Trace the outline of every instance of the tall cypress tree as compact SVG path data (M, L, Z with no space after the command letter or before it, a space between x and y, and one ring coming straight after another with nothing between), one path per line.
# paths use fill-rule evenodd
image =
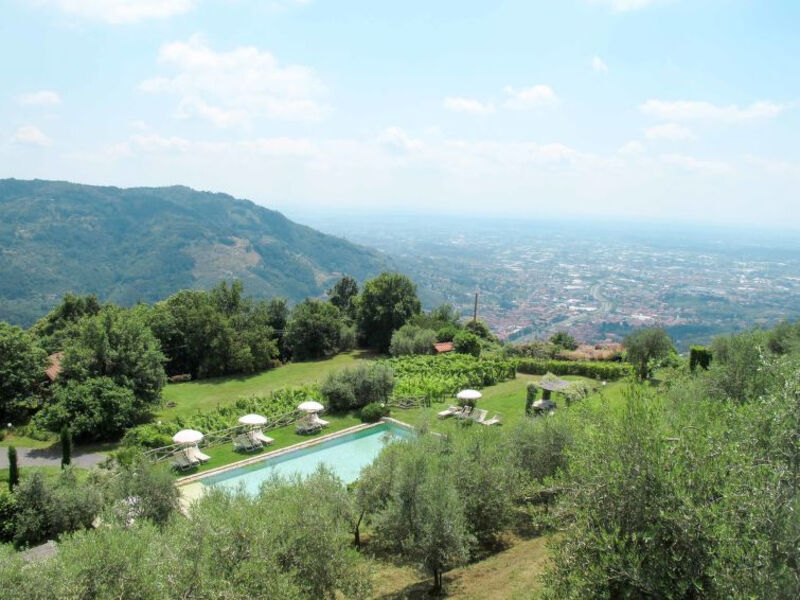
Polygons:
M61 463L62 469L71 463L72 445L72 437L69 428L65 426L61 431L61 437L62 459Z
M16 447L9 445L8 450L9 474L8 483L10 492L19 482L19 472Z

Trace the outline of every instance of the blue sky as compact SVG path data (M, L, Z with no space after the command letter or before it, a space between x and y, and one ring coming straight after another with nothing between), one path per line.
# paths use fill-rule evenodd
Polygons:
M540 217L597 217L783 226L800 221L800 67L800 3L790 0L558 0L506 2L274 0L0 0L0 177L49 178L122 186L184 184L246 197L294 216L330 210Z

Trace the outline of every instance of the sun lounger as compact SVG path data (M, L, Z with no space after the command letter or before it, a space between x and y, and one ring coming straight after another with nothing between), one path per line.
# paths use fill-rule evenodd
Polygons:
M312 420L308 418L301 420L297 422L296 426L296 430L298 434L307 434L314 433L320 430L323 426L319 423Z
M457 412L455 416L460 419L465 419L469 418L473 410L473 407L467 405L463 407L463 409L459 412Z
M438 418L442 419L447 418L456 414L463 409L455 405L451 405L446 409L438 412L437 414Z
M181 471L185 471L194 467L197 463L190 460L188 456L182 451L175 455L175 460L171 464L171 468Z
M469 418L481 424L487 417L488 411L484 409L475 409L470 413Z
M260 429L249 432L249 436L251 440L255 443L259 443L263 445L269 445L273 443L274 439L265 435Z
M492 418L481 421L482 424L491 426L492 425L502 424L501 423L501 417L499 414L495 414Z
M261 444L255 442L246 435L242 435L237 437L233 439L234 450L240 451L251 452L261 448Z
M319 426L322 427L329 425L329 422L320 418L316 413L312 413L309 417L310 422Z
M184 450L186 456L191 460L195 460L200 463L205 463L209 461L211 457L201 452L197 446L190 446Z

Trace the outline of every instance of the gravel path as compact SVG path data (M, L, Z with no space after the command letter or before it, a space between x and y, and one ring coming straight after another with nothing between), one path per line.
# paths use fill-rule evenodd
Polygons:
M41 466L52 466L59 467L61 464L61 451L60 446L56 445L48 448L17 448L18 463L20 467ZM89 468L94 466L106 459L107 454L96 452L83 452L79 449L74 449L71 461L73 465L84 468ZM7 448L0 448L0 469L4 469L8 468L8 457Z

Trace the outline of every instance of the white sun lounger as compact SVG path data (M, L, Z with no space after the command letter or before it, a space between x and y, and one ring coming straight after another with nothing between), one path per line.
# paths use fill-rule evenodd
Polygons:
M248 452L257 450L261 447L261 443L256 443L246 435L242 435L233 439L234 450L242 450Z
M446 409L438 412L437 415L439 419L447 418L456 414L463 409L460 407L453 405L451 405Z
M482 409L475 409L470 413L469 418L476 422L481 423L487 418L488 410Z
M472 413L473 409L474 408L468 405L465 405L461 411L457 412L455 416L460 419L466 419L470 417Z
M320 418L316 413L314 413L310 415L309 419L311 423L318 425L321 427L325 427L325 426L329 425L329 422Z
M171 466L173 468L180 471L184 471L190 469L197 464L192 462L186 455L184 452L180 452L175 455L175 460L172 461Z
M488 426L494 425L501 424L501 417L499 414L495 414L491 419L487 419L480 422L484 425L490 425Z
M192 460L202 463L208 462L212 458L205 454L196 446L188 446L184 451L187 457Z
M250 432L248 436L253 443L267 445L272 444L275 440L272 438L267 436L259 429Z

